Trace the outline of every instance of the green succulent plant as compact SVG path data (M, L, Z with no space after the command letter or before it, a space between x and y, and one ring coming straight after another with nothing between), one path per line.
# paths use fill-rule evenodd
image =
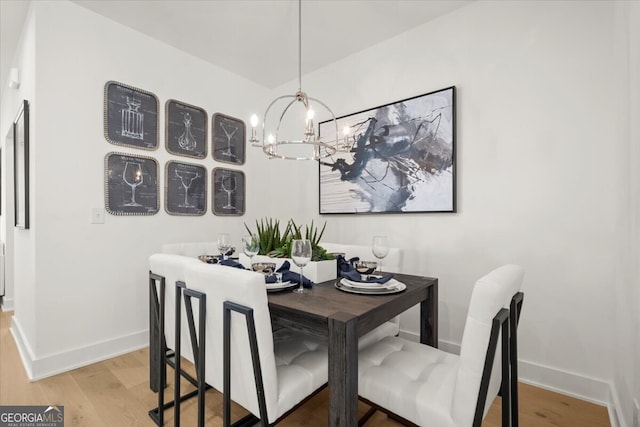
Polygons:
M257 235L260 243L259 254L277 258L290 257L291 253L291 241L295 239L300 239L304 238L311 241L312 249L312 261L317 261L333 259L333 255L329 254L319 244L326 227L326 221L321 230L315 226L313 220L310 225L304 225L304 236L302 230L303 226L298 226L291 218L287 223L284 233L280 233L280 222L271 218L264 218L259 221L256 219L256 232L253 232L245 223L245 227L251 236Z

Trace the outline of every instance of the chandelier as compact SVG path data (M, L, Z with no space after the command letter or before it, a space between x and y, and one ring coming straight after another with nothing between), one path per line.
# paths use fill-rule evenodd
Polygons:
M308 96L302 89L302 21L301 0L298 0L298 60L298 90L295 94L279 96L270 103L264 114L262 124L262 140L258 140L256 130L259 120L257 115L253 114L250 121L251 125L251 136L249 140L252 146L261 148L268 157L292 160L318 160L333 155L337 150L338 134L337 123L334 113L327 105L318 99ZM328 139L315 134L314 121L316 114L314 107L329 113L333 126L328 126L335 129L335 134ZM283 107L278 118L272 110L277 106ZM293 132L294 138L289 138L282 135L288 135ZM333 145L324 141L331 140Z

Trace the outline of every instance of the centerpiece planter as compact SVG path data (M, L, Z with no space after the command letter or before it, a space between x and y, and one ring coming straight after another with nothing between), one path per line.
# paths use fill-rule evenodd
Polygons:
M331 260L315 261L310 262L303 268L303 275L315 283L319 283L331 280L335 280L337 277L337 268L336 259ZM289 258L275 258L264 255L256 255L251 259L242 253L239 256L239 262L248 269L251 269L251 264L259 262L272 262L276 263L276 269L279 269L285 261L289 261L290 265L290 270L297 273L300 273L300 268L296 266L294 262Z

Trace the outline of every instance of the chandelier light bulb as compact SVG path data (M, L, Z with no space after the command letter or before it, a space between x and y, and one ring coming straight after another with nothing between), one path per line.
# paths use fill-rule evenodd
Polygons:
M251 127L255 128L257 125L259 120L257 115L256 114L252 114L250 118L250 121Z
M269 134L267 138L268 145L269 144L273 144L275 142L275 138L273 134Z
M313 120L315 113L313 109L309 108L307 111L307 113L306 120L308 121Z
M350 131L350 127L349 126L345 126L343 129L343 133L345 137L349 135Z

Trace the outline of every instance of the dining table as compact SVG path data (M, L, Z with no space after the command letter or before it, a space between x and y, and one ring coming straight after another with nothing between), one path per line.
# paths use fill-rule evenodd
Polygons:
M295 293L290 291L270 292L267 297L273 324L328 339L329 369L328 373L329 401L328 426L357 426L358 380L358 338L410 308L419 304L420 308L420 342L437 348L438 340L438 278L404 274L393 274L394 279L405 284L407 288L401 292L390 294L373 294L349 293L338 289L336 279L316 284L306 293Z

